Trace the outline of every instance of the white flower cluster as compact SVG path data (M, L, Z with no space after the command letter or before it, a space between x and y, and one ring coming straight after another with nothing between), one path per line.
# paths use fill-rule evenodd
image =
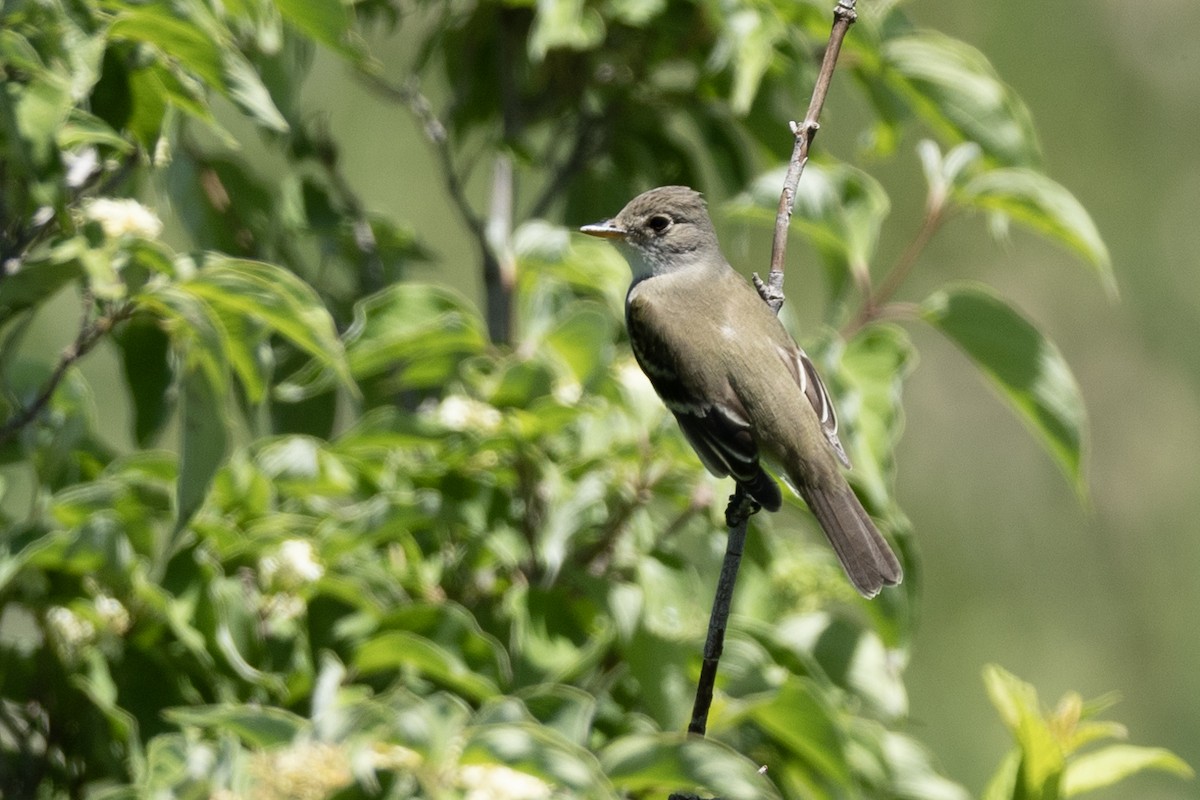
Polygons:
M264 588L285 591L298 589L316 581L324 574L324 568L315 557L312 545L308 540L285 540L275 552L260 559L259 566L259 575L260 583Z
M94 599L94 607L97 615L107 631L118 636L124 635L128 631L131 624L130 614L123 604L117 599L107 595L101 594Z
M98 222L108 237L114 239L127 235L150 239L156 238L162 232L163 224L154 212L134 199L92 198L85 202L83 213L87 219Z
M84 648L93 643L96 635L95 627L90 621L80 616L70 609L62 606L53 606L46 612L46 619L47 634L62 659L68 662L76 661Z
M463 796L464 800L548 800L552 795L551 789L545 782L534 776L499 764L472 764L461 767L458 774L460 786L465 790Z
M434 416L441 425L452 430L462 431L471 430L486 433L493 432L499 428L502 420L501 412L496 408L475 399L459 395L450 395L442 400L434 409Z

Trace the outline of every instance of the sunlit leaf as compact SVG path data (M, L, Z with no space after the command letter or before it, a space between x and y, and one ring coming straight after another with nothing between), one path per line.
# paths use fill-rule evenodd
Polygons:
M605 28L602 18L594 9L588 8L582 0L544 0L536 4L537 11L528 41L529 58L536 63L542 61L550 51L559 48L578 50L591 49L603 40Z
M597 798L613 798L617 797L592 753L565 740L549 728L532 724L499 724L467 728L467 739L462 758L464 763L497 763L538 777L560 790L569 789Z
M851 770L847 760L843 736L833 717L833 711L822 694L810 681L792 676L770 700L760 704L753 710L753 720L789 751L804 759L816 770L842 785L848 784L851 779Z
M347 4L340 0L274 0L275 5L286 20L307 35L344 57L359 58L361 54L347 42L347 35L351 21Z
M965 43L932 31L920 31L884 41L882 78L934 131L953 142L976 141L989 156L1006 165L1033 165L1039 160L1039 148L1028 109L1016 94L1000 80L991 64L981 52Z
M1065 245L1087 260L1093 267L1110 296L1116 296L1117 289L1108 251L1088 212L1068 190L1038 171L1025 168L1008 168L983 171L965 182L955 194L955 199L967 206L1000 213L1019 221Z
M338 336L332 318L313 289L289 271L267 263L229 258L214 258L190 280L180 285L181 289L202 298L215 307L242 314L265 325L305 352L349 387L354 386L341 341Z
M866 270L874 255L881 227L890 210L889 198L879 183L866 173L847 164L809 162L796 191L792 227L802 232L821 254L830 276L831 288L835 295L846 288L854 271ZM757 177L747 193L738 198L731 208L738 215L773 225L786 170L781 167Z
M266 747L288 744L295 740L298 734L309 727L306 720L281 708L267 706L227 705L220 705L180 707L165 710L164 715L175 724L232 733L251 746Z
M1121 744L1115 744L1077 757L1067 765L1063 783L1063 797L1070 797L1113 785L1135 774L1149 770L1165 771L1186 779L1194 777L1194 770L1177 755L1165 749Z
M1086 424L1086 412L1078 386L1065 360L1057 348L1041 332L997 295L981 286L961 284L932 294L920 307L923 318L957 344L988 377L1052 456L1081 495L1087 493L1081 463Z
M730 748L712 739L687 737L681 734L635 734L616 739L601 751L600 758L605 773L619 790L638 793L657 792L662 793L695 791L731 799L760 800L779 797L778 791L768 778L761 774L754 763Z
M222 72L221 45L192 21L175 13L166 4L147 4L138 6L125 6L108 27L109 36L118 40L124 39L153 45L164 56L177 61L214 89L224 89L225 83Z
M1058 796L1058 785L1066 763L1062 744L1055 736L1044 717L1035 688L995 665L988 665L984 671L984 680L989 697L1012 735L1021 753L1018 779L1023 785L1028 797L1053 800Z
M405 631L388 631L372 638L359 648L353 660L355 668L366 674L392 670L413 669L442 684L475 700L481 700L498 695L500 691L493 681L472 671L458 655L424 637Z

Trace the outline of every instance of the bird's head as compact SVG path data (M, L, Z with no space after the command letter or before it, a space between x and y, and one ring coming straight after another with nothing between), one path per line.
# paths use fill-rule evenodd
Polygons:
M622 249L637 279L679 270L705 263L725 263L719 252L716 234L701 194L685 186L665 186L649 190L632 199L616 216L604 221L584 226L579 230L590 235L610 239Z

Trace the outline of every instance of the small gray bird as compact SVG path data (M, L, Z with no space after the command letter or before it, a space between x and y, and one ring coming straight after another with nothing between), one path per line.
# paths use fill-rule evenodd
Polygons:
M903 574L897 558L874 525L840 470L850 465L837 434L837 420L832 402L814 366L757 292L724 258L701 194L684 186L667 186L650 190L634 198L612 219L583 227L581 232L615 241L632 268L633 278L626 300L626 320L634 356L707 469L718 477L731 476L760 506L775 512L782 506L781 489L760 463L760 455L805 500L827 536L853 585L863 596L872 597L885 585L899 584Z

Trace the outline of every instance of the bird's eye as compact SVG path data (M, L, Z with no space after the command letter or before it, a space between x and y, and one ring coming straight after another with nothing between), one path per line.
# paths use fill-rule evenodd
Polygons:
M671 224L671 219L664 215L654 215L648 221L649 227L656 233L661 233L667 229Z

